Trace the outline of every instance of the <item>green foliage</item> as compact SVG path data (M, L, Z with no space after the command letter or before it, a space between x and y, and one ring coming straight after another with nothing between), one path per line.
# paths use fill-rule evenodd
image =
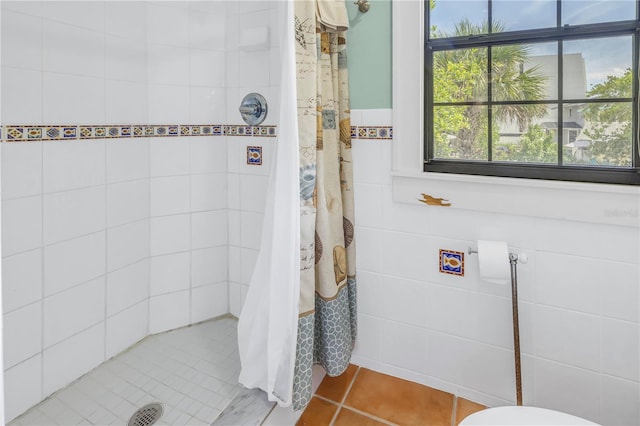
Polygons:
M611 102L609 103L588 103L582 111L584 117L590 124L584 133L592 142L590 149L592 161L597 164L615 166L631 166L631 149L633 137L632 132L632 102ZM608 76L605 82L595 85L587 94L589 98L632 98L632 70L628 68L622 76Z
M479 101L486 101L488 96L488 47L435 52L433 57L434 103L468 103L460 106L434 106L434 142L436 158L487 159L488 133L489 125L487 107L472 103ZM537 100L543 97L546 78L538 72L536 67L524 71L523 66L528 56L528 49L522 45L493 46L491 69L493 99L507 101ZM547 111L544 105L511 105L494 106L492 113L493 141L498 139L499 122L516 122L523 131L533 119L544 116ZM456 24L454 34L437 33L437 37L461 36L488 33L487 23L476 25L466 19ZM492 32L501 32L504 28L499 24L495 24Z
M531 125L521 137L518 143L508 144L496 144L493 156L494 160L501 161L510 161L539 163L557 163L557 143L554 136L554 133L546 131L539 125Z

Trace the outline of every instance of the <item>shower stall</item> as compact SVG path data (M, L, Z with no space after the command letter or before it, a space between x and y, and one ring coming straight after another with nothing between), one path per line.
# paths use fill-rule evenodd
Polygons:
M271 157L277 134L280 67L278 40L282 4L276 1L177 1L173 2L99 1L2 1L2 230L5 418L7 422L147 336L227 315L238 316L257 254ZM246 126L238 110L244 96L253 91L265 97L270 107L265 121L256 126Z

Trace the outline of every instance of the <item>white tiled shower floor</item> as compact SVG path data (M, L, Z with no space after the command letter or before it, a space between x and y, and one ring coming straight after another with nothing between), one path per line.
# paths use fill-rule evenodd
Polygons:
M237 346L236 319L224 317L187 327L148 337L122 353L104 363L12 421L9 425L125 425L136 410L151 402L161 402L164 407L164 414L156 425L209 425L221 412L242 388L237 382L240 366Z

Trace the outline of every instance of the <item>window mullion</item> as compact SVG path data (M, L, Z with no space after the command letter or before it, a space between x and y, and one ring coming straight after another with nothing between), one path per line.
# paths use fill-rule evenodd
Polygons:
M493 101L492 78L492 47L488 45L487 50L487 99L488 103L487 108L487 117L488 121L487 126L487 145L487 161L491 162L493 159L492 145L493 145L492 135L493 125Z
M557 150L558 154L558 165L563 166L563 139L564 127L563 123L564 119L563 108L564 104L563 100L564 96L563 89L564 91L563 56L563 45L562 41L558 41L558 59L557 63L558 69L558 98L557 109L558 113L557 118L558 123L556 136L558 145Z

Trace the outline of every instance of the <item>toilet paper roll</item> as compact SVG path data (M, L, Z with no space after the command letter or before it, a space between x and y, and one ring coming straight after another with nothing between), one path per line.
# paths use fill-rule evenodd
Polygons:
M506 284L510 279L510 268L508 247L506 242L502 241L494 241L478 240L478 250L480 277L482 280L498 284Z

